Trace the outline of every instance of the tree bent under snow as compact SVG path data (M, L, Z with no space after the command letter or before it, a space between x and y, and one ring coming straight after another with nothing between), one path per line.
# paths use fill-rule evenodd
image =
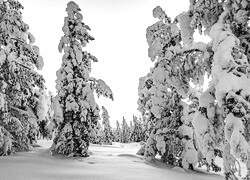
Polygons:
M239 160L246 164L248 173L244 179L250 179L250 150L249 143L250 133L249 129L250 101L249 97L250 78L249 74L250 70L250 30L249 26L250 4L248 0L244 0L234 1L228 0L226 1L199 1L201 2L191 1L190 8L190 13L193 14L191 23L193 27L199 28L200 30L205 29L205 34L209 35L211 39L211 49L213 52L213 62L211 71L212 79L210 85L210 92L204 92L200 99L200 101L206 100L208 103L203 103L206 108L205 108L210 115L206 117L212 122L213 128L215 131L217 127L216 112L210 107L217 106L221 109L221 115L223 122L221 131L223 132L223 164L225 176L226 179L237 179L236 172L240 173L240 167L238 161ZM216 136L215 141L222 136ZM203 98L210 94L210 98ZM210 99L213 101L209 102L206 99Z
M61 120L56 137L53 142L52 149L52 153L63 154L69 156L80 156L84 157L88 156L88 150L90 138L90 132L93 127L96 126L99 118L99 108L94 97L94 90L98 96L102 95L113 100L113 95L111 90L103 80L98 80L89 76L91 69L91 61L97 62L97 58L86 51L82 51L82 47L85 47L88 42L95 39L87 32L91 29L87 25L82 22L83 18L80 12L81 10L75 2L71 1L67 4L66 12L68 16L64 20L64 25L62 29L65 35L61 39L58 48L60 52L64 51L61 68L57 72L56 88L57 90L58 107L62 110L58 112L61 113Z
M147 42L149 46L148 50L148 54L151 60L155 62L154 66L150 71L147 76L140 78L139 89L138 109L146 121L146 125L149 136L146 143L144 156L148 159L154 158L159 155L162 161L175 166L181 166L185 168L191 168L197 164L197 161L190 159L190 154L197 154L196 149L192 146L193 142L192 133L192 125L187 118L183 118L184 114L183 109L184 109L182 99L190 97L194 90L190 85L190 81L199 86L203 83L204 75L209 66L209 59L204 57L206 50L206 45L203 43L197 43L193 42L193 36L194 30L189 26L190 19L187 13L180 13L173 22L160 7L158 5L153 11L153 16L160 20L147 28Z
M177 16L176 22L179 23L182 45L178 45L178 38L170 38L168 33L164 33L164 28L174 33L176 29L178 35L178 28L173 29L169 24L170 20L163 12L160 6L154 9L153 15L163 21L158 23L153 26L151 34L148 39L149 46L149 53L152 60L158 60L155 66L148 75L140 80L139 93L139 110L148 118L150 123L152 123L152 114L155 115L155 105L165 107L162 103L166 98L162 94L156 102L155 94L158 95L155 89L159 86L155 82L153 75L154 71L159 71L159 76L171 86L176 88L177 93L183 97L189 97L190 91L189 80L201 86L204 74L211 75L212 79L208 89L204 92L198 93L199 102L193 113L187 114L184 109L183 123L179 130L182 135L195 134L195 148L198 152L198 159L204 159L209 168L212 167L215 171L219 169L214 163L215 156L221 153L217 153L223 150L223 164L226 179L234 180L237 179L236 171L240 173L239 160L243 161L246 165L248 171L245 179L250 179L250 152L249 143L250 135L249 126L250 102L249 85L250 41L250 30L249 25L250 5L249 0L240 0L236 1L228 0L224 1L214 0L191 0L189 10ZM212 41L206 44L198 43L193 43L193 34L195 29L210 36ZM155 144L159 141L153 136L147 140L152 143L152 152L157 152L159 148ZM184 148L193 149L190 145L190 138L184 141ZM168 61L160 68L160 62L164 61ZM194 132L188 132L189 127L193 127ZM179 55L184 54L181 59L175 58ZM172 41L172 47L168 44ZM192 53L201 53L195 55Z

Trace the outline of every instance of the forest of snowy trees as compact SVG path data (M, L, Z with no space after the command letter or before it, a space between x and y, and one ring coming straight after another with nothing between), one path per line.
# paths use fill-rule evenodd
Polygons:
M171 19L160 6L155 7L152 14L157 21L146 28L146 41L148 45L148 57L153 63L149 73L139 79L137 104L140 116L133 115L130 120L123 117L119 120L110 119L109 107L99 106L94 98L102 96L114 101L114 96L110 87L101 79L91 77L92 63L98 62L97 57L82 49L95 38L89 34L90 27L84 23L80 8L77 3L70 1L66 7L66 15L62 29L63 33L58 46L59 53L63 53L60 69L56 71L56 91L55 95L47 89L45 79L39 72L45 65L38 46L34 45L36 39L29 31L29 26L22 19L22 12L23 6L16 0L0 0L0 156L10 155L16 152L32 150L41 138L54 140L50 149L51 155L64 155L68 157L88 157L90 144L113 146L112 143L140 143L141 147L137 152L138 156L143 156L146 161L152 161L157 160L172 167L179 167L189 171L204 167L208 171L218 172L222 171L226 180L235 180L239 179L250 180L250 29L249 25L250 9L250 0L190 0L189 8ZM197 42L193 35L197 32L204 37L208 36L211 40L207 43ZM223 162L221 167L215 161L219 158ZM247 172L242 174L243 165ZM204 82L209 80L207 89ZM113 128L110 122L115 122Z

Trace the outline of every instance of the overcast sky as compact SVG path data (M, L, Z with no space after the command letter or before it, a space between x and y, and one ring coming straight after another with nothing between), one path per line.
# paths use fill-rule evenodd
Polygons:
M90 75L94 77L103 79L111 88L114 94L114 101L102 98L97 101L100 106L104 105L109 112L111 124L114 127L116 119L121 122L123 115L128 121L132 119L132 114L139 115L137 108L138 90L139 78L146 75L153 64L147 54L146 28L158 20L153 18L152 13L153 8L159 5L163 8L172 19L180 13L188 9L189 0L74 0L80 6L83 17L83 22L90 26L91 30L89 33L96 39L90 43L83 49L98 57L99 63L92 63L92 71ZM23 16L24 22L28 24L31 32L36 39L35 43L39 48L45 64L41 72L44 76L46 80L46 85L48 89L56 94L55 86L56 72L60 67L62 60L63 53L59 53L57 48L60 39L63 34L62 29L66 13L65 11L68 0L18 0L24 5Z

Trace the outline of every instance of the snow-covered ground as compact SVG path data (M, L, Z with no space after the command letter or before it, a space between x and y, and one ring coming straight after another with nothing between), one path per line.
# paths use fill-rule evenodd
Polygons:
M90 145L91 156L87 158L70 159L61 157L54 157L50 155L49 150L52 141L42 141L38 141L41 147L36 147L34 151L18 153L12 156L0 157L0 180L76 180L130 180L134 179L139 180L223 180L222 176L214 174L208 174L201 172L186 172L179 168L170 168L158 162L150 163L144 161L142 157L135 155L140 146L138 143L123 144L114 142L112 146L106 145L108 146Z

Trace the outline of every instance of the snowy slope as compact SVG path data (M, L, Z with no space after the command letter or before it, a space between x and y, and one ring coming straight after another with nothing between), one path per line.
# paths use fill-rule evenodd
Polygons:
M92 145L90 146L91 156L87 158L75 159L68 159L60 157L54 157L50 156L48 148L49 148L52 142L40 141L41 147L36 148L33 152L28 152L18 153L12 156L0 157L0 180L69 180L117 180L130 180L134 179L139 180L158 180L162 179L167 180L222 180L224 177L217 175L210 175L199 172L185 172L180 168L171 169L159 163L150 163L146 162L139 156L135 155L135 154L139 147L138 143L125 144L115 143L111 146L107 145L106 146Z

